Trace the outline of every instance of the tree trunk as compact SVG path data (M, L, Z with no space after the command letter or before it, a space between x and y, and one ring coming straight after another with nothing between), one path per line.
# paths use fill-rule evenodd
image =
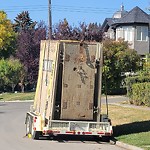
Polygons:
M24 84L21 84L21 92L24 93L25 91L24 92L25 87Z
M12 84L12 93L14 93L15 84Z

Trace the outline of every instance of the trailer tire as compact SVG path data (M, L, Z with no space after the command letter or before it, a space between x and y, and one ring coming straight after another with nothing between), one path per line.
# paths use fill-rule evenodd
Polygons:
M97 140L97 142L102 141L102 137L94 135L93 138L96 142Z
M26 121L26 136L27 136L32 133L32 121L30 116L27 116Z
M102 141L105 142L110 142L111 137L109 136L102 136Z
M39 138L42 134L42 132L40 131L33 131L32 135L32 139L37 140L39 140Z

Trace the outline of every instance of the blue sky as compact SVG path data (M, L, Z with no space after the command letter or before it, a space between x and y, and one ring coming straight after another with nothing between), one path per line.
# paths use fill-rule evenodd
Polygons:
M136 6L138 6L145 11L145 12L150 13L147 9L150 5L150 0L98 0L51 0L52 4L52 24L56 24L57 23L65 18L66 18L71 25L79 25L80 22L91 23L95 22L100 23L102 24L105 18L107 18L112 17L113 13L118 10L119 10L122 3L124 4L125 10L129 11L130 10ZM48 0L0 0L0 10L4 10L7 14L9 19L13 20L17 15L23 11L29 11L31 17L33 21L38 21L43 20L47 25L48 23Z

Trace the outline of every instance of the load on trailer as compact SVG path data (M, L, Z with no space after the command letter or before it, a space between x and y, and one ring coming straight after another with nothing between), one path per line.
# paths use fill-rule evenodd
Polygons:
M107 136L112 136L112 127L107 115L101 114L101 94L102 72L102 64L103 58L101 45L100 43L96 43L73 41L60 41L44 40L46 41L41 41L41 45L39 67L39 72L34 103L30 108L30 110L26 115L26 135L31 134L33 139L39 139L40 136L56 135L60 134L67 135L82 135Z

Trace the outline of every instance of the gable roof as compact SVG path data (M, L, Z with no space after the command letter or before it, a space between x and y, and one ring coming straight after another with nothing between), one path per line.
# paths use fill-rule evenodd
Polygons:
M118 24L133 23L150 23L150 16L142 10L137 6L134 8L121 18L115 23L113 24Z
M102 28L103 31L107 30L107 29L118 21L118 18L106 18L103 23L101 28Z

